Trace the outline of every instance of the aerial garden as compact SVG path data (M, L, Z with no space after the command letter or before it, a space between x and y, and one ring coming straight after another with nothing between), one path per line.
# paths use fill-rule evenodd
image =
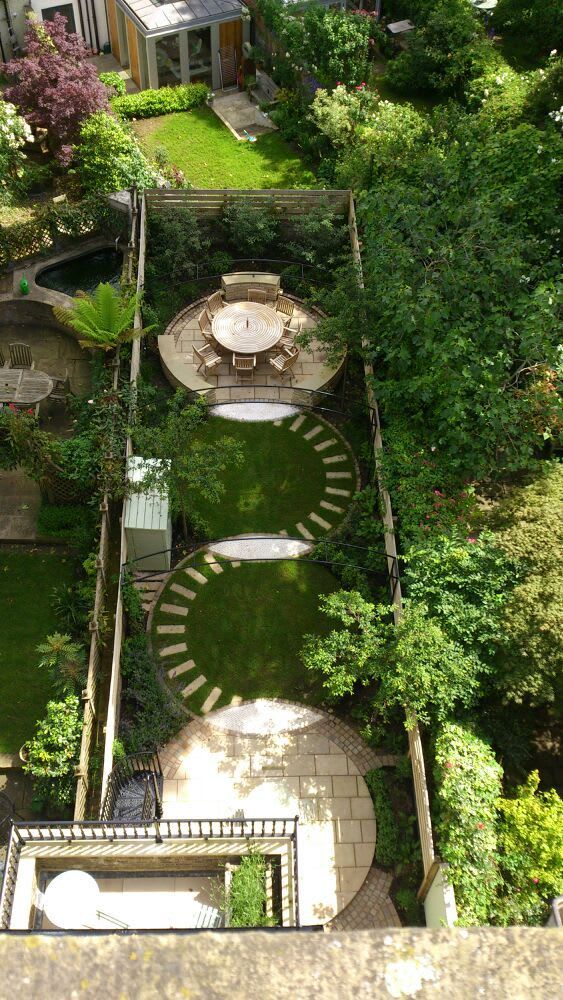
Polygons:
M274 568L269 593L278 593L284 613L268 631L275 605L256 624L279 650L287 634L295 593L307 593L299 628L304 641L294 651L287 689L281 691L275 661L266 691L288 697L291 690L353 718L371 744L405 758L405 709L423 724L437 851L449 864L461 924L543 924L549 900L562 891L562 810L555 755L560 742L562 504L560 358L561 287L559 189L562 163L563 39L556 4L500 0L487 26L465 0L385 4L385 21L410 17L415 25L405 49L395 49L375 16L365 11L342 13L312 5L301 13L277 0L256 0L262 38L251 56L282 88L269 112L279 129L272 147L233 148L210 117L205 88L181 87L124 96L117 81L99 82L57 18L48 28L32 26L27 58L4 68L9 86L0 107L2 241L10 224L45 211L27 198L34 191L65 192L72 203L135 183L237 187L244 172L254 185L352 188L356 198L364 288L344 255L327 257L338 223L321 217L284 245L284 256L313 268L306 282L301 269L287 274L288 288L328 313L315 332L331 356L348 349L353 413L342 429L360 460L362 486L338 531L317 553L341 564L330 585ZM150 220L144 320L150 330L139 390L135 447L173 458L169 481L180 539L205 542L218 534L285 529L301 498L282 468L266 464L272 435L291 435L285 427L232 430L163 385L150 344L181 306L197 297L196 262L204 259L209 275L223 272L236 257L267 257L280 243L273 218L236 209L215 235L187 215ZM159 683L138 593L129 580L125 588L130 630L125 649L123 746L128 751L167 740L185 719L174 688ZM385 453L383 474L393 500L406 611L399 627L392 627L380 564L381 538L358 388L364 356L373 364L373 389L381 407ZM399 876L401 912L414 921L417 868L406 762L370 782L379 821L376 861ZM27 71L49 31L54 42L53 65L79 94L69 118ZM206 570L199 616L224 608L221 583L228 575L244 605L259 567L219 567ZM77 417L72 473L88 492L102 465L84 404ZM9 416L3 418L4 461L35 466L47 445L29 416L29 445L14 442ZM231 696L259 694L260 663L251 663L245 690L215 657L207 680ZM361 572L338 540L362 544L367 550ZM192 447L182 454L170 449L183 422L190 430ZM223 638L233 664L243 655L234 629ZM225 163L224 184L211 157L203 159L207 143ZM296 466L305 461L302 438L290 443ZM43 150L29 144L29 128L42 130ZM79 673L75 673L66 697L76 698ZM94 408L104 414L102 379ZM203 632L193 656L206 657ZM129 401L120 394L112 419ZM154 614L154 637L166 617ZM76 643L79 632L59 626ZM66 456L49 452L58 468ZM315 491L314 469L305 490ZM123 485L110 484L116 499Z

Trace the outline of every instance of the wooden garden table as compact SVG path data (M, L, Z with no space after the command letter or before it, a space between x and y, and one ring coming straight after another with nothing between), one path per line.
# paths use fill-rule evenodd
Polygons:
M252 355L270 350L279 340L283 334L284 322L281 316L272 308L261 303L249 302L236 302L221 309L214 317L212 323L213 336L220 345L230 352Z
M50 376L44 372L27 369L14 369L3 366L0 370L0 403L12 403L17 406L32 406L49 396L53 389L53 382Z

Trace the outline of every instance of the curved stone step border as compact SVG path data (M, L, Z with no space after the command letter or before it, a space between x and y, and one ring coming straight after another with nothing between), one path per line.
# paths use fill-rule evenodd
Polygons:
M334 471L333 466L341 463L330 460L342 458L340 453L335 456L328 454L323 457L326 473L325 499L320 500L318 510L310 512L303 522L297 522L289 532L285 527L279 529L278 534L283 537L299 537L310 543L328 538L345 525L353 495L361 486L360 469L355 455L345 436L324 418L308 413L300 413L291 423L289 430L295 433L301 432L306 440L310 441L315 451L322 453L334 448L345 451L348 459L353 465L353 473L346 470ZM143 573L135 584L138 590L142 593L144 610L149 614L170 574L155 574L148 580L143 580ZM344 515L338 524L334 525L327 518L334 514ZM318 438L323 428L329 436L328 438ZM318 540L318 527L325 531L324 535ZM314 426L309 428L307 421L310 416L314 421ZM284 420L275 420L273 426L282 426ZM228 536L233 539L241 536Z
M290 432L298 433L311 444L312 449L322 457L326 477L325 496L319 503L319 509L310 512L304 522L297 522L292 532L283 527L278 534L300 536L307 541L317 541L319 526L325 533L320 540L324 539L344 525L352 498L355 492L360 489L361 481L359 466L355 454L345 437L327 419L308 412L299 414L292 422L289 427ZM353 472L348 469L335 471L333 467L345 462L352 464ZM344 515L336 526L327 519L335 514ZM275 420L273 426L282 426L285 421ZM337 489L331 484L338 478ZM308 420L313 420L313 427L309 426ZM331 454L335 448L337 453Z
M200 570L208 568L211 573L218 575L224 572L226 567L236 568L240 566L240 560L231 560L227 557L219 557L209 551L205 544L178 564L170 574L166 574L154 595L147 620L147 631L151 647L152 623L153 615L163 591L169 583L170 577L183 569L187 578L180 583L175 581L169 585L175 597L159 605L160 611L170 617L170 624L161 624L156 626L156 633L161 636L170 636L170 643L153 651L163 670L163 681L167 687L167 682L188 674L192 678L179 692L183 699L188 699L208 682L204 673L199 672L195 661L189 657L188 644L185 640L189 610L189 602L196 601L198 590L208 582L208 577ZM218 687L213 687L204 701L199 713L192 712L187 705L181 704L187 714L194 719L210 712L221 696L222 690ZM169 657L183 654L187 657L170 668L163 662ZM191 565L185 565L202 555L205 565L198 569ZM184 620L182 624L177 624L178 617Z

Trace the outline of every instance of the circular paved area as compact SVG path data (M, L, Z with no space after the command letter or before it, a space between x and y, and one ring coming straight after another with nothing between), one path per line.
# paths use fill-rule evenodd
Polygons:
M217 727L212 714L206 721L194 720L162 753L165 776L163 794L164 818L225 818L243 814L245 818L278 818L299 816L298 839L298 871L300 916L302 925L327 923L350 903L368 876L375 849L376 823L372 802L365 782L352 756L326 735L326 717L320 713L320 721L305 729L263 734L234 733ZM350 729L353 739L361 743Z
M311 545L306 542L272 535L252 536L241 536L232 539L211 543L208 547L208 551L227 559L236 560L262 560L283 559L297 557L310 551Z
M238 706L231 706L215 712L209 717L209 721L216 727L238 734L265 735L283 732L293 732L310 726L322 719L322 714L303 705L264 699L245 702Z
M245 422L264 422L282 420L289 416L296 415L301 412L299 407L288 404L280 403L242 402L240 403L224 403L213 406L209 409L212 415L227 419Z

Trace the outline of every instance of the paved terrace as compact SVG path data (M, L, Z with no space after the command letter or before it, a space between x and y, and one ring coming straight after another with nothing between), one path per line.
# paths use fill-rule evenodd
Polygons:
M204 369L198 374L198 359L193 356L193 346L204 347L205 341L198 325L198 317L205 304L206 298L191 304L176 316L169 325L164 335L157 338L162 366L167 377L172 384L200 392L235 385L236 379L229 355L225 352L225 362L205 375ZM321 345L313 340L309 350L302 349L298 360L293 368L291 379L277 377L267 359L279 353L275 348L266 355L258 356L255 371L255 384L272 387L271 399L277 399L280 385L311 390L320 389L327 390L337 381L342 365L330 366ZM292 296L287 296L294 301L293 325L300 321L302 331L314 329L319 317L311 310L306 310L301 302ZM239 388L234 388L225 396L221 395L221 401L252 398L252 385L246 383ZM256 389L256 398L269 398L267 389Z
M242 815L247 818L288 817L299 816L298 847L300 924L326 924L342 912L343 926L366 927L400 925L388 894L390 877L371 868L376 840L376 822L372 801L362 774L371 768L393 763L394 759L378 757L351 728L323 712L284 702L262 701L226 708L209 715L205 721L195 718L161 754L165 779L163 792L164 818L207 818Z

